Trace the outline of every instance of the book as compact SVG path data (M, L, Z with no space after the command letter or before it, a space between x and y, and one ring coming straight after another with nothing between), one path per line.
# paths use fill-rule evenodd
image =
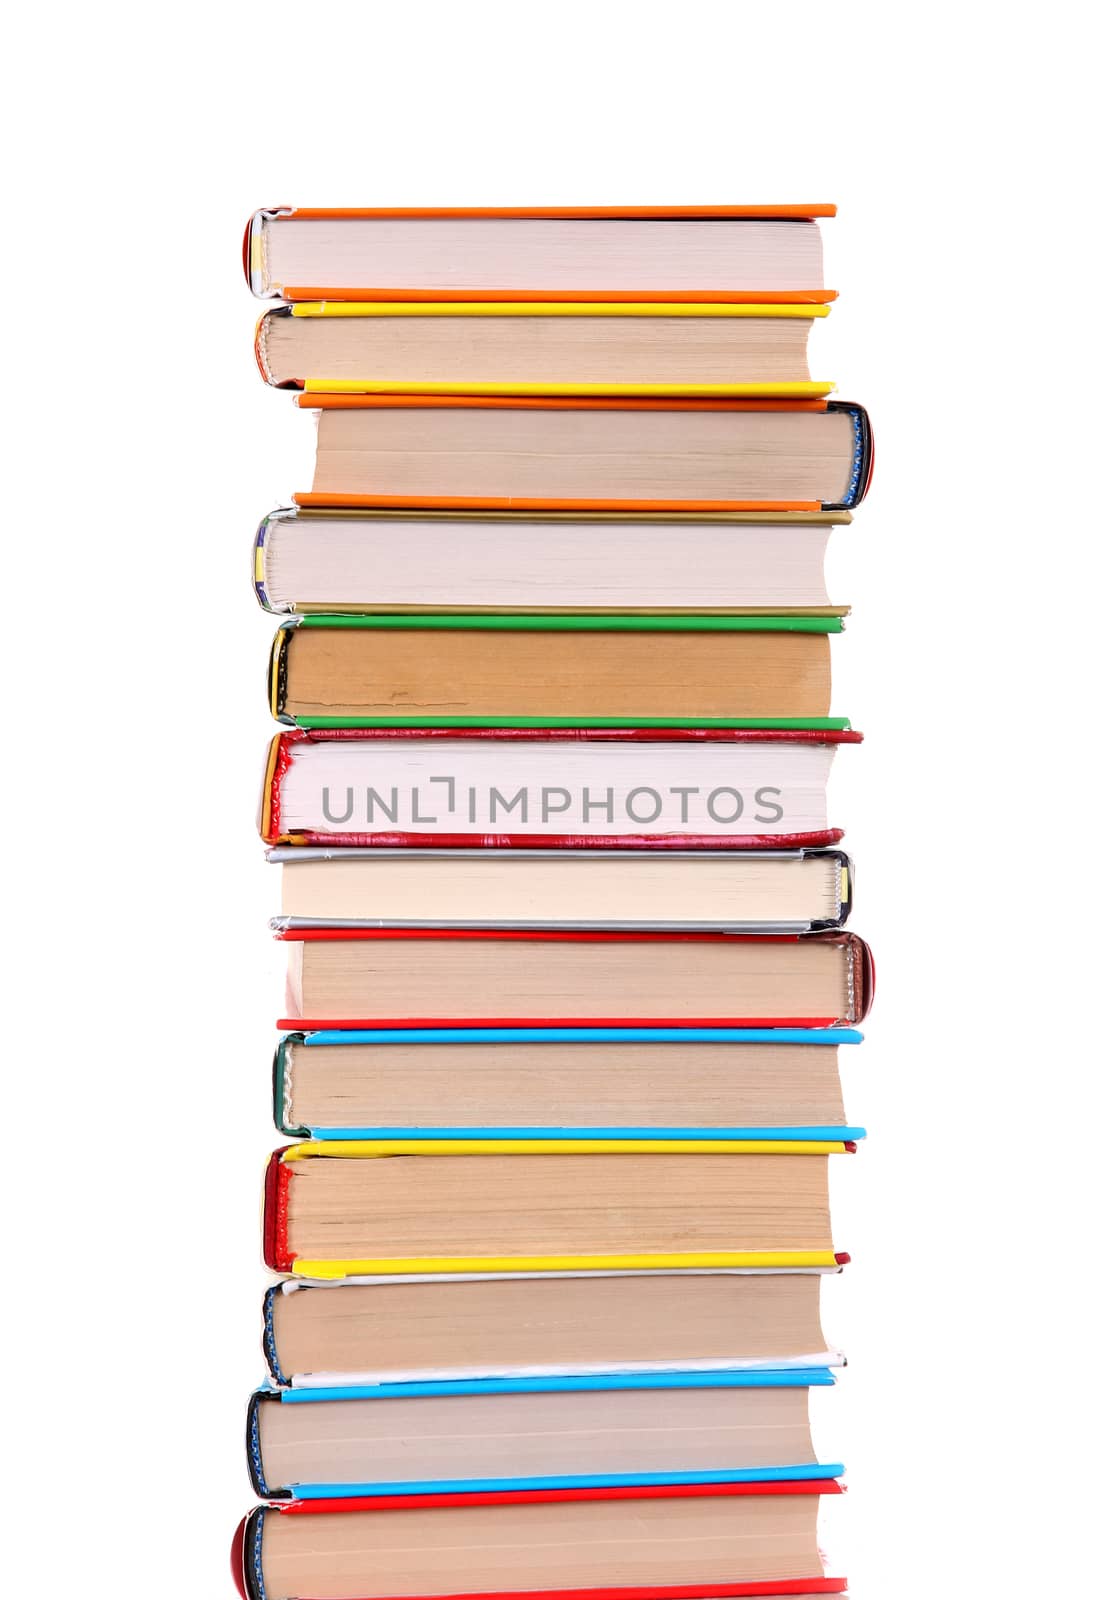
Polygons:
M815 719L790 727L695 727L658 719L630 728L546 726L505 728L462 724L413 726L417 718L407 711L368 732L337 727L283 732L270 743L262 787L259 828L267 844L296 846L629 849L751 848L786 849L834 845L842 832L828 827L826 785L836 746L862 740L842 719Z
M370 726L374 717L411 713L442 725L456 717L476 717L503 726L512 718L582 722L589 717L627 726L646 716L756 720L826 717L830 710L830 634L842 631L840 617L599 617L537 614L389 615L299 616L280 627L273 640L268 679L272 715L292 725Z
M254 1491L265 1498L325 1499L361 1495L628 1486L669 1483L834 1479L842 1474L842 1464L818 1462L809 1424L809 1390L835 1383L827 1367L646 1372L343 1384L326 1388L260 1389L252 1395L247 1418L247 1453Z
M315 393L308 384L295 403L318 412L316 467L311 490L294 496L300 505L523 510L850 510L864 498L872 467L872 434L864 408L848 402L666 398L553 398Z
M812 303L835 298L824 287L821 238L816 219L834 216L834 205L813 204L669 207L383 208L266 208L249 219L244 238L244 270L254 294L290 300L467 299L664 299Z
M286 1005L273 1070L275 1122L295 1142L271 1155L264 1180L263 1261L280 1277L263 1298L267 1380L248 1404L247 1454L257 1507L234 1539L233 1572L245 1600L689 1600L842 1592L820 1558L816 1520L844 1467L816 1455L809 1402L843 1361L820 1329L819 1281L849 1259L834 1247L828 1188L830 1156L854 1153L865 1131L847 1121L837 1056L873 1003L873 957L847 928L853 877L826 810L834 748L861 739L831 708L830 634L844 628L823 574L827 538L868 492L875 454L869 416L809 371L808 334L829 312L817 222L832 206L748 207L268 209L248 223L243 266L254 293L285 302L260 316L254 346L261 375L317 415L313 484L261 524L253 553L256 596L282 620L270 650L268 705L285 730L270 743L259 826L283 885L272 927L287 959Z
M405 1381L629 1372L825 1368L843 1365L844 1357L825 1342L820 1319L820 1284L826 1268L791 1271L696 1270L433 1275L309 1282L287 1277L266 1290L263 1301L263 1352L272 1386L325 1389L340 1384L379 1384Z
M280 507L261 521L255 541L253 580L259 602L271 612L522 612L618 614L843 614L846 608L830 604L824 573L824 558L832 526L850 522L850 512L600 513L543 512L536 516L504 512L323 510Z
M280 868L281 898L277 927L324 925L458 927L722 930L771 933L820 931L843 926L853 902L853 871L849 858L840 851L597 851L326 848L299 846L269 849L266 860Z
M275 1123L284 1134L311 1139L513 1137L858 1139L865 1131L847 1124L839 1077L838 1046L861 1043L861 1034L850 1028L777 1029L600 1027L323 1030L285 1035L276 1048L273 1075Z
M467 302L345 302L307 301L269 311L259 319L254 343L258 370L269 385L292 388L314 387L324 392L482 394L657 394L807 398L825 396L834 385L810 380L806 349L812 322L830 313L826 305L471 301Z
M873 994L873 964L867 945L848 932L763 936L692 932L395 928L287 928L278 933L287 953L286 1016L278 1025L292 1029L384 1026L539 1025L675 1025L806 1028L858 1024L869 1011Z
M385 1274L695 1267L833 1267L843 1262L832 1244L827 1185L828 1155L853 1152L854 1143L835 1141L616 1140L387 1140L304 1142L276 1150L268 1162L264 1193L264 1258L270 1269L312 1279Z
M778 1483L668 1485L637 1488L415 1495L286 1502L253 1508L240 1525L233 1544L232 1569L244 1600L327 1600L447 1597L457 1600L673 1600L708 1600L724 1596L824 1595L843 1592L844 1579L825 1576L816 1533L821 1499L841 1493L834 1479Z

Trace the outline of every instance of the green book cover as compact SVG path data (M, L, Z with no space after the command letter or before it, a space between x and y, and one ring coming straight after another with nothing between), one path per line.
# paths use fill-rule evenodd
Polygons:
M793 614L743 615L674 615L558 613L329 614L309 613L286 625L303 628L384 629L405 630L457 630L578 632L758 632L837 633L843 631L843 617Z
M275 1052L273 1064L273 1111L275 1124L280 1133L291 1138L308 1138L310 1134L308 1129L288 1124L285 1117L286 1094L286 1082L290 1072L289 1054L293 1045L304 1041L304 1033L290 1033L281 1038Z

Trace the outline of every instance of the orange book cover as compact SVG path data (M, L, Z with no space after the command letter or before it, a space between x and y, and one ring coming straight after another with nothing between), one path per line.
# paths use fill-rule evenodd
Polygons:
M300 408L322 410L435 409L579 410L803 412L818 413L841 409L850 415L856 431L852 488L840 509L850 509L860 503L868 489L873 469L873 436L865 408L853 402L812 399L800 400L648 398L422 395L325 394L308 391L294 397ZM293 495L295 503L302 508L346 508L443 510L645 512L816 512L831 508L820 501L770 501L585 499L363 494L307 491Z
M338 207L320 208L281 206L262 207L249 220L244 230L243 261L245 276L254 293L270 294L257 288L253 270L266 221L282 218L302 223L364 220L423 221L472 220L498 221L807 222L834 217L837 209L833 203L805 202L782 204L618 206L391 207ZM692 290L635 291L615 288L593 293L577 288L507 289L503 286L474 289L426 289L412 285L398 287L286 283L279 288L277 296L289 302L321 299L350 301L417 300L603 300L620 303L658 299L671 302L822 304L836 299L836 291L820 288Z

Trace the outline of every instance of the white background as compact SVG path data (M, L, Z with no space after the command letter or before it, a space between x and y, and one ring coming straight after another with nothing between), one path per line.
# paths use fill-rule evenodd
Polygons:
M1094 1567L1083 1482L1093 1458L1093 877L1094 201L1087 14L1082 5L529 5L24 7L6 27L3 361L6 819L10 976L4 1008L2 1230L11 1349L5 1363L6 1572L14 1593L227 1596L227 1541L249 1499L242 1446L244 1396L258 1376L258 1199L262 1156L273 1145L267 1069L280 997L279 961L264 929L276 891L251 825L267 726L262 689L270 624L249 595L249 545L257 518L309 481L311 422L256 377L239 251L245 216L260 204L642 203L837 200L841 214L824 228L828 280L842 296L813 339L813 371L871 407L880 451L870 500L833 542L831 593L856 609L836 652L836 706L869 736L837 760L832 809L859 867L856 925L877 947L881 993L861 1051L847 1053L847 1108L872 1136L836 1182L840 1241L856 1258L830 1297L829 1333L853 1358L832 1408L849 1473L843 1544L855 1596L1062 1594Z

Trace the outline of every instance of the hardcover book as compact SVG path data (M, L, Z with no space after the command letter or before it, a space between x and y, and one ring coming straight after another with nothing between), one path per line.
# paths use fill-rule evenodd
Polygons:
M873 998L873 961L865 943L848 932L764 936L683 932L418 928L343 928L289 928L278 934L287 951L286 1019L279 1026L307 1028L525 1025L816 1027L856 1024L866 1016Z
M741 1269L598 1271L362 1277L333 1282L284 1278L266 1290L263 1302L263 1351L271 1385L299 1389L408 1381L630 1372L826 1368L844 1365L844 1357L826 1344L820 1322L820 1279L840 1268L754 1271Z
M268 679L272 714L281 721L302 726L371 726L376 718L407 714L441 725L468 716L500 726L535 721L631 725L648 717L726 722L826 718L830 710L830 634L843 630L840 617L601 617L512 613L476 615L311 615L292 619L274 637Z
M325 300L280 307L259 318L254 348L261 375L271 385L334 392L489 394L640 394L808 398L826 395L833 385L809 380L807 338L814 320L828 316L828 306L800 304L627 303L502 301L349 303Z
M769 1482L390 1496L288 1502L255 1508L242 1522L233 1545L233 1569L243 1600L443 1600L712 1600L718 1597L837 1594L844 1590L844 1579L826 1576L816 1537L820 1499L841 1493L835 1480Z
M809 1425L809 1390L835 1382L827 1367L620 1373L342 1384L324 1388L262 1389L253 1394L248 1413L248 1459L254 1491L265 1498L323 1499L362 1495L629 1486L670 1483L816 1480L841 1476L842 1464L818 1462Z
M272 511L257 528L252 579L260 604L273 613L503 613L597 615L843 615L847 609L830 603L824 575L824 558L832 527L852 521L850 512L596 513L543 512L537 515L497 512L291 508Z
M266 860L278 867L282 888L277 928L314 926L453 927L711 930L769 933L823 931L843 926L853 903L853 868L842 851L597 851L328 848L298 846L269 849Z
M597 300L625 303L635 300L815 303L835 298L824 286L821 238L816 219L834 216L831 204L725 206L468 208L268 208L255 213L244 232L244 270L254 294L289 300Z
M836 747L862 740L842 719L818 719L793 727L696 727L660 722L629 728L575 727L407 726L416 719L406 711L402 717L379 718L376 729L319 728L282 733L269 746L261 800L259 830L267 844L365 847L641 849L790 849L835 844L842 832L828 827L825 787Z
M831 1236L827 1181L828 1156L855 1151L854 1143L837 1141L524 1139L313 1141L281 1148L268 1160L264 1208L264 1258L270 1269L312 1279L383 1274L720 1267L788 1268L835 1267L847 1258L836 1255Z
M862 1035L850 1028L773 1029L617 1027L470 1027L317 1031L284 1035L276 1050L273 1075L275 1124L288 1136L311 1139L508 1137L750 1138L852 1140L864 1133L846 1122L839 1076L839 1045L860 1043Z
M849 402L813 400L650 398L538 398L317 392L308 384L296 404L318 411L316 467L311 491L294 496L299 505L518 510L810 511L851 509L864 497L872 469L872 433L864 408Z

